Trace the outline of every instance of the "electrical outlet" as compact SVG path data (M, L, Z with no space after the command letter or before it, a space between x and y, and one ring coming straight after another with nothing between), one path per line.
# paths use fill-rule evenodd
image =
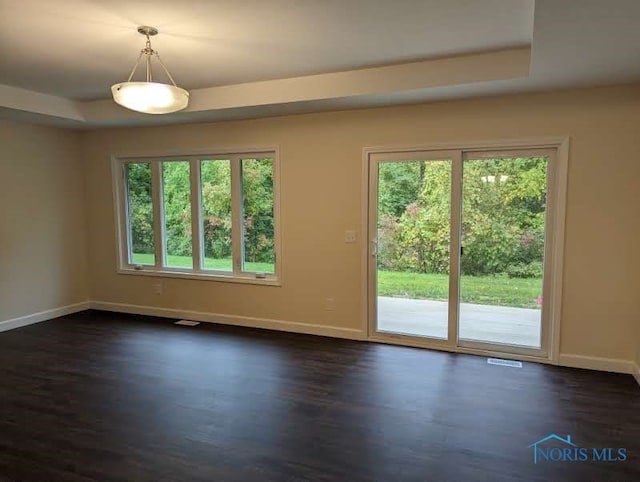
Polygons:
M158 282L153 285L154 293L158 295L161 295L163 291L163 288L162 283Z
M335 309L335 299L333 298L326 298L325 303L325 310L328 311L334 311Z
M356 241L356 234L355 230L349 230L345 231L345 242L348 243L355 243Z

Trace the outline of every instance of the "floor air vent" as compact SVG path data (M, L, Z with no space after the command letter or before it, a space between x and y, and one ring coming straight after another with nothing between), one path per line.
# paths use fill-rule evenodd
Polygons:
M174 324L178 325L189 326L196 326L200 324L200 322L189 320L180 320L174 323Z
M496 365L512 367L517 368L522 368L522 362L513 360L509 360L493 358L488 358L487 360L488 364L492 365Z

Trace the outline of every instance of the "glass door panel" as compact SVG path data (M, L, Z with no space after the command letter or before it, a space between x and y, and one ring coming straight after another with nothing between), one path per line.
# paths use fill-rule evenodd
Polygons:
M376 236L376 274L377 331L382 332L440 339L448 339L450 246L452 160L447 159L433 160L382 161L377 163Z
M459 340L537 349L541 348L545 227L548 159L544 157L499 157L495 158L470 158L463 161L460 278L460 297L458 331Z

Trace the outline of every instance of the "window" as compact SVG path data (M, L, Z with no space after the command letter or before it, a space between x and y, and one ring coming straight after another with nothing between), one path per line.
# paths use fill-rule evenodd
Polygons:
M158 275L213 278L271 284L278 282L278 239L276 153L272 152L231 153L164 158L119 158L114 160L114 174L119 235L119 268L121 272Z
M128 255L127 259L129 264L142 265L155 265L154 228L151 176L151 167L149 163L132 163L126 165L127 200L128 220L127 227Z

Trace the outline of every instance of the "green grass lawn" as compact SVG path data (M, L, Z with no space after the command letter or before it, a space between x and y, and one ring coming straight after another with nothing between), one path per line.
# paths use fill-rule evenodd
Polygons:
M231 258L220 259L208 258L204 258L204 265L205 269L224 271L232 271L232 262ZM253 272L274 273L274 263L245 262L244 271ZM169 267L184 267L191 268L193 265L192 257L167 255L167 263ZM132 264L154 265L154 254L149 254L133 253Z
M541 292L541 279L529 279L509 278L505 276L490 276L484 277L462 276L461 281L461 302L517 307L540 308L536 301ZM447 300L448 296L448 276L440 274L427 274L421 273L378 271L378 294L382 296L404 297L418 299ZM232 262L230 258L222 259L205 258L205 268L214 270L227 271L232 271ZM251 272L274 273L274 265L270 263L259 263L245 262L245 270ZM192 261L190 257L169 255L168 260L169 267L192 267ZM146 254L134 253L133 258L133 264L153 265L154 254Z
M461 280L461 301L471 303L517 307L540 308L536 301L541 294L542 283L541 279L531 279L509 278L505 276L489 276L485 277L463 276ZM449 279L448 275L400 272L378 271L378 293L382 296L405 297L416 299L447 300Z

